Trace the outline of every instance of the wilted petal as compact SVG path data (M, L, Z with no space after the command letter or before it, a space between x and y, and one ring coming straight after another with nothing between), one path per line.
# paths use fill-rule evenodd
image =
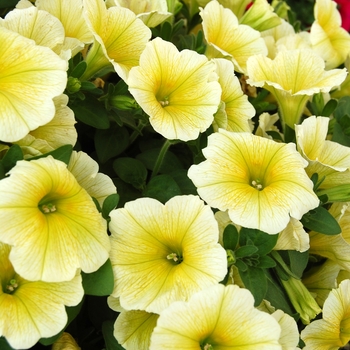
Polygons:
M162 311L151 338L150 350L163 349L190 349L196 350L200 348L210 349L210 345L215 349L234 349L255 350L258 344L260 350L280 350L279 338L281 330L276 320L270 315L254 308L254 299L249 291L234 285L225 286L218 284L212 287L206 288L192 296L188 302L174 302L166 309Z
M200 132L204 131L211 125L220 102L221 90L219 83L212 79L216 79L215 64L202 55L190 50L179 51L172 43L157 38L148 43L140 59L140 66L131 69L128 80L129 90L143 110L150 116L150 122L154 129L168 139L179 139L185 141L196 139Z
M63 91L66 85L67 79L66 71L67 67L67 62L61 59L47 47L37 46L33 41L22 36L5 28L0 27L0 103L1 107L0 116L0 140L7 142L12 142L17 141L27 135L29 131L47 123L54 117L55 111L53 97L60 95Z
M0 240L13 246L10 256L11 262L18 273L23 277L29 280L36 280L41 279L49 282L64 281L73 278L77 268L81 268L84 272L94 272L108 259L109 243L105 222L88 193L82 188L63 162L56 160L51 157L30 161L19 161L15 167L9 172L10 176L0 181L0 192L1 196L0 211L0 219L2 223L2 229L0 233Z
M110 213L111 220L110 225L112 250L110 255L116 281L114 296L120 296L121 305L127 309L141 309L150 312L158 312L162 310L175 300L187 300L191 295L200 290L216 283L223 279L227 271L226 252L218 243L218 229L216 221L210 207L205 205L197 196L175 196L164 205L152 198L143 198L127 203L124 208L115 210Z

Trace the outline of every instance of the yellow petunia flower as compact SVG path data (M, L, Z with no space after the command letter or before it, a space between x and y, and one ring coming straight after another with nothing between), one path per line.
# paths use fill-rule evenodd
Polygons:
M219 77L219 81L222 91L221 100L223 104L224 117L220 118L224 120L218 120L217 113L214 116L215 123L218 128L223 128L230 131L241 132L251 132L251 128L249 121L255 114L256 112L252 104L248 101L248 97L243 92L238 79L234 73L234 68L232 62L224 59L214 59L217 68L216 71Z
M265 0L255 0L252 5L245 13L242 18L239 19L240 24L244 24L249 26L261 32L275 27L281 24L282 20L274 11L273 7Z
M155 27L163 22L173 14L168 11L168 6L166 0L120 0L107 0L106 3L107 7L116 6L121 6L129 9L135 13L149 28Z
M27 349L31 347L41 338L47 338L55 335L61 331L67 322L67 315L64 306L75 306L80 302L84 294L80 274L74 275L71 281L56 283L49 283L41 281L30 281L25 279L15 271L9 259L11 247L0 242L0 336L4 336L12 348L21 349Z
M149 116L150 123L157 132L169 139L178 139L185 141L196 139L200 132L204 132L212 123L220 102L221 90L215 71L216 65L204 56L190 50L178 51L175 45L160 38L157 38L148 43L140 59L140 65L131 69L128 80L129 90L137 102Z
M130 350L149 350L150 341L151 335L156 325L159 315L154 313L149 313L145 311L141 310L132 310L128 311L124 310L118 316L116 321L114 325L114 330L113 335L124 348Z
M326 65L326 69L336 68L342 64L350 53L350 34L345 29L341 27L341 17L339 12L337 9L337 4L335 1L327 0L316 0L314 11L315 20L312 25L310 31L310 38L313 50L319 54L324 60Z
M254 299L250 292L235 285L226 286L219 284L204 289L191 297L188 302L174 302L166 309L162 311L152 335L151 340L150 350L165 349L172 350L185 349L192 350L203 349L207 350L214 349L235 349L254 350L258 347L262 350L282 350L279 340L281 329L277 321L269 314L254 308Z
M173 197L164 205L156 200L149 198L143 198L127 203L124 208L115 210L110 213L111 247L110 257L115 275L115 288L113 296L120 297L121 306L126 309L140 309L149 312L158 313L165 308L172 302L178 300L186 300L197 291L217 283L223 279L227 271L226 252L218 243L218 226L210 207L204 204L197 196L190 195Z
M247 25L239 24L237 17L231 10L220 5L218 1L214 0L208 3L200 12L202 19L202 24L205 38L208 44L206 55L211 58L218 57L222 57L229 58L234 64L236 70L242 73L246 73L246 65L247 59L251 56L261 54L267 56L267 48L264 41L261 37L260 33Z
M18 144L21 148L26 159L52 151L64 145L70 144L70 145L74 146L77 140L77 133L74 126L76 122L73 111L67 106L68 100L68 96L63 94L53 99L56 109L54 118L48 123L32 131L22 139L14 143Z
M73 151L69 162L67 167L69 171L73 174L79 185L85 189L90 196L95 198L99 203L101 208L106 197L116 192L116 188L112 181L110 177L102 173L98 172L99 168L98 163L87 154L81 151L79 152Z
M208 146L202 150L207 161L190 167L188 175L195 185L200 196L211 206L223 211L227 210L231 219L235 224L264 231L270 234L275 234L283 230L289 222L291 217L299 220L306 212L318 206L319 201L313 190L313 184L304 171L307 163L295 149L295 144L278 143L274 141L247 133L239 133L229 132L221 129L208 137Z
M294 125L298 124L307 102L311 95L321 92L328 92L334 87L340 85L345 78L347 73L345 68L326 71L323 59L313 51L308 49L300 49L298 50L283 50L277 53L276 57L272 60L261 55L251 56L247 62L247 70L249 78L247 82L251 85L264 88L272 93L278 104L280 115L283 123L294 129Z
M2 226L0 233L0 241L13 246L10 256L10 260L16 271L24 278L31 280L41 280L49 282L58 282L70 280L75 276L76 270L80 268L87 273L95 271L107 260L110 246L106 228L106 223L97 209L89 194L82 188L64 163L49 157L28 161L18 161L15 167L9 172L10 176L0 181L0 219Z
M343 280L337 289L333 289L330 293L324 304L322 316L322 319L314 321L301 332L301 337L305 344L304 350L337 350L341 347L345 346L350 340L350 280Z
M0 26L0 103L1 107L0 114L0 140L6 142L15 142L26 136L28 132L49 122L54 117L55 109L53 98L61 94L65 88L67 80L67 62L61 59L47 47L38 46L31 40Z
M95 40L85 59L88 67L81 79L89 79L99 71L111 65L122 79L126 81L129 72L131 68L138 65L140 56L151 36L151 31L132 11L123 7L114 6L107 9L103 0L83 0L84 6L84 17L90 29L93 33Z

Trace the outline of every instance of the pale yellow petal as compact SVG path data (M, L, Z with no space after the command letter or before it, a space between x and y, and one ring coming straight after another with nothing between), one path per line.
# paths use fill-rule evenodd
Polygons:
M88 192L90 196L94 197L99 203L101 207L106 197L112 194L116 193L116 188L112 181L110 177L102 173L98 173L98 163L85 153L81 151L77 152L74 151L71 156L70 161L68 165L68 169L74 176L80 185Z
M150 123L157 132L169 139L179 139L185 141L196 139L200 132L204 131L211 125L220 102L221 89L215 74L215 64L202 55L190 50L179 51L172 43L157 38L148 43L140 59L140 66L131 69L128 80L129 90L143 110L150 116Z
M173 198L164 205L154 199L144 198L131 202L126 203L125 208L115 210L110 213L111 218L110 229L112 233L111 240L112 245L111 260L117 282L113 296L120 296L121 306L127 309L141 309L151 312L159 312L168 306L174 300L185 300L194 293L203 288L214 284L222 280L227 271L226 254L223 248L217 243L218 237L218 227L211 209L207 206L196 196L178 196Z
M233 64L229 61L224 59L215 59L219 81L222 91L221 99L225 104L225 109L227 117L227 126L225 129L238 132L250 132L251 130L248 120L254 116L256 112L252 104L248 101L248 97L243 92L241 86L237 77L235 76Z
M65 36L68 37L75 38L84 43L91 43L93 40L93 36L83 16L83 0L77 0L73 1L69 0L36 0L35 4L38 9L44 10L50 13L54 16L58 18L63 25L65 32Z
M39 45L48 47L52 49L57 45L63 43L65 34L63 26L59 20L48 12L39 10L33 6L28 8L20 10L19 9L15 9L8 13L4 20L0 20L0 25L8 29L18 33L27 38L32 39Z
M67 169L65 164L50 157L29 161L20 161L10 172L10 176L0 181L0 191L2 200L0 206L0 215L2 226L0 240L13 246L10 256L10 260L19 274L28 280L60 281L68 280L74 277L77 267L88 273L96 270L108 259L109 243L105 221L97 210L90 196L78 183L74 177ZM16 219L21 216L21 220Z
M35 45L33 41L0 26L0 39L1 43L0 52L1 61L0 68L0 102L1 106L0 119L0 140L7 142L12 142L17 141L22 138L30 131L49 122L54 117L55 109L52 98L62 93L66 85L67 77L66 72L67 66L67 62L61 59L48 48Z
M291 216L299 220L305 212L317 206L319 202L317 197L312 190L313 185L303 169L307 164L296 150L294 144L283 144L247 133L235 133L222 130L218 132L210 135L207 148L203 149L203 153L207 160L197 165L192 165L188 171L188 175L195 185L200 196L213 207L223 211L227 210L232 221L236 224L251 228L256 228L271 234L279 232L287 226Z
M107 9L103 0L83 0L84 4L84 16L90 29L94 34L95 39L99 42L105 55L112 64L117 73L122 79L126 80L129 72L132 67L138 65L140 56L151 36L151 31L131 10L118 6L114 6Z
M205 8L200 11L200 15L203 21L202 24L205 38L209 45L213 45L224 53L231 56L236 69L240 72L246 72L246 63L248 58L253 55L261 54L265 56L267 55L267 49L264 41L261 37L260 33L249 26L238 24L238 19L231 10L223 7L218 1L215 0L208 3Z
M124 348L130 350L148 350L149 348L151 335L156 324L159 316L158 314L151 313L141 310L132 310L130 311L123 311L118 317L115 323L114 327L114 331L113 335Z
M282 348L278 342L281 330L276 320L266 313L253 308L254 301L250 292L235 285L224 286L217 284L192 296L188 302L175 302L161 313L151 338L150 350L163 349L199 349L201 345L209 347L211 345L216 349L235 349L254 350L258 345L260 349L270 350Z

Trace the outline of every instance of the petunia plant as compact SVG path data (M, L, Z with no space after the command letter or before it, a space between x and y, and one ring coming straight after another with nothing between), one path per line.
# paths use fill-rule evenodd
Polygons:
M336 350L349 344L350 222L350 34L346 29L345 4L328 0L308 0L303 3L291 0L159 0L155 1L93 0L0 0L0 349L161 350L165 349Z

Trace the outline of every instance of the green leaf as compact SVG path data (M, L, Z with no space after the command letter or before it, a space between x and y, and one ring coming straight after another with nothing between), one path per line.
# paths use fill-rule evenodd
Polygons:
M44 158L51 155L52 157L65 163L68 165L68 164L70 160L73 149L72 145L64 145L50 152L46 153L45 154L30 158L30 162L32 160L43 158Z
M302 217L301 222L305 227L311 230L328 235L336 235L341 233L341 228L338 223L336 219L324 208L320 206L315 209L311 210Z
M301 279L301 278L306 267L308 263L309 258L309 254L308 251L302 253L294 250L289 250L287 252L289 260L289 265L292 272ZM280 252L280 253L283 258L282 252Z
M1 336L0 339L0 349L3 350L12 350L14 349L10 346L5 338Z
M168 150L164 157L163 161L160 168L159 173L164 174L170 174L175 171L184 167L176 156L172 152ZM155 164L161 148L154 148L145 151L137 155L136 159L140 160L146 167L148 169L153 171Z
M350 135L345 132L347 128L345 125L350 124L350 120L349 116L345 115L346 116L343 116L340 123L336 121L333 126L333 130L332 141L333 141L345 146L350 146Z
M119 194L115 193L110 195L104 200L102 207L102 216L107 220L109 217L110 212L118 206L119 201L120 197Z
M22 160L23 160L23 153L21 147L15 144L14 143L7 151L5 155L1 161L0 159L0 164L2 165L3 169L4 175L15 166L17 161Z
M278 237L278 235L271 235L259 230L246 228L242 227L240 231L240 245L243 246L247 244L249 238L258 249L257 254L261 255L265 255L269 253L274 247L276 244Z
M41 344L47 346L52 344L57 340L58 340L68 326L76 317L80 312L83 304L84 302L84 298L79 304L73 307L65 307L68 318L68 320L66 326L57 334L51 337L47 338L41 338L39 341ZM2 349L1 346L0 349Z
M87 295L101 296L105 296L109 295L113 292L114 284L114 277L111 263L109 259L96 271L88 274L83 272L81 273L83 281L82 282L84 290Z
M272 268L276 266L276 262L273 259L266 255L259 257L259 263L258 267L261 268Z
M190 194L197 195L197 190L195 186L192 181L191 181L187 175L187 170L183 169L177 169L169 174L176 182L180 188L183 195L188 195Z
M334 116L337 120L339 123L343 116L348 115L349 115L350 107L350 96L344 96L338 100L338 102L336 110L334 112Z
M106 350L124 350L124 348L120 345L116 339L113 334L114 330L114 321L112 320L108 320L102 323L102 332L106 347Z
M230 224L226 226L223 233L223 244L225 249L230 249L233 251L235 251L237 245L239 240L239 234L236 227L234 225Z
M86 71L87 65L86 61L83 60L79 62L70 73L70 76L79 79L84 73Z
M246 271L239 270L239 273L243 283L244 283L245 288L249 289L252 294L253 294L255 301L254 305L257 306L261 303L265 296L267 291L267 278L263 270L259 268L255 267L249 267Z
M125 182L130 184L138 189L143 189L145 185L148 173L147 169L142 162L136 159L127 157L122 157L116 159L113 163L113 168L116 173L119 177L121 179Z
M117 125L113 125L112 127L106 130L96 130L94 138L94 142L97 155L100 162L103 163L107 162L110 159L120 154L128 147L129 143L129 133L125 127L121 127Z
M18 2L18 0L0 0L0 8L14 7ZM1 346L0 348L2 349Z
M321 116L330 117L330 115L334 112L337 107L338 103L337 100L333 99L330 99L326 104L323 109L321 115Z
M240 271L247 271L248 267L241 259L237 259L239 260L236 260L235 265L238 269Z
M163 203L167 202L168 200L177 195L181 195L181 190L174 179L169 175L164 174L156 176L150 180L143 192L143 196L148 197L154 198L158 200Z
M247 245L245 246L239 247L234 253L237 258L241 258L250 256L254 254L258 251L258 248L256 246L252 245Z
M69 106L74 112L76 118L80 121L97 129L108 129L110 125L109 118L107 112L104 108L104 105L92 96L90 96L82 101L77 99L72 103Z

